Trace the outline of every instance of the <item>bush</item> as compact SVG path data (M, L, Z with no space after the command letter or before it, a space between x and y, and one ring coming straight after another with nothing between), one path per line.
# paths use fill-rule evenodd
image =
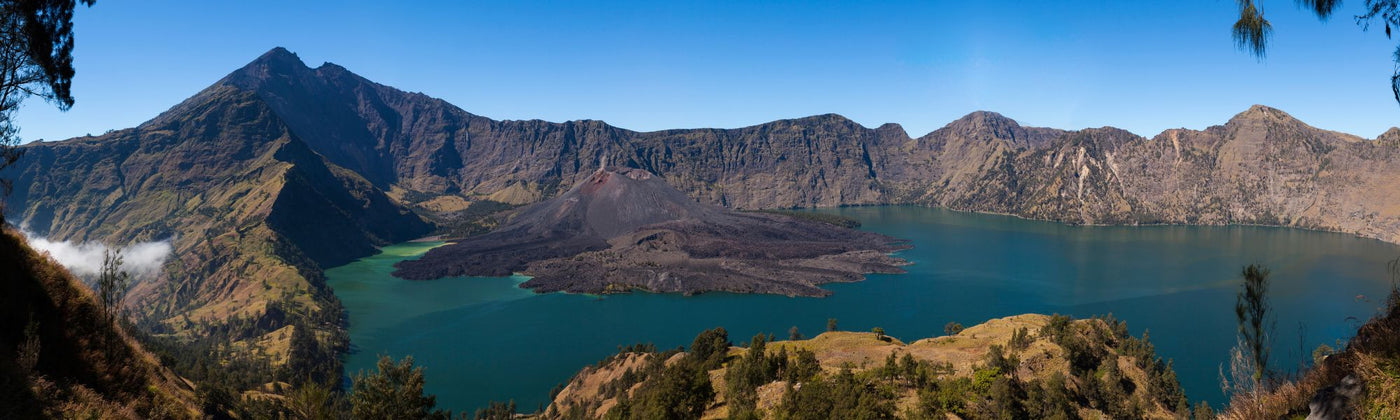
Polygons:
M722 366L731 345L725 329L720 326L711 330L707 330L701 333L692 341L690 356L696 359L705 370L712 370Z
M776 418L795 420L818 419L851 419L855 420L892 418L894 414L893 395L859 379L847 368L828 380L819 379L806 383L799 389L790 385L781 403L777 408Z
M377 364L378 372L373 374L360 373L355 377L350 398L352 415L356 418L369 419L447 419L446 413L434 409L436 398L423 392L425 382L423 368L413 366L413 357L407 356L400 362L395 362L387 356L381 356Z

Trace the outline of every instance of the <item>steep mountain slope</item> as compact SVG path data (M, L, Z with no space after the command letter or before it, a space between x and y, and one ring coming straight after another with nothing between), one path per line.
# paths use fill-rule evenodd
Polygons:
M6 209L18 212L9 219L53 240L98 241L113 244L164 239L171 241L176 253L159 278L137 283L127 302L159 330L198 334L236 318L260 319L267 315L267 307L276 301L310 314L326 313L338 318L339 306L325 285L320 269L373 253L374 246L411 239L430 228L421 219L398 206L357 174L329 164L286 127L267 104L251 93L226 86L214 86L141 127L61 142L29 144L14 176L17 187ZM281 328L280 321L267 321L263 333ZM263 349L275 356L286 349Z
M599 167L591 177L563 194L520 210L507 224L490 233L431 250L421 259L398 262L396 275L417 280L462 275L507 275L518 270L534 277L522 285L542 292L561 291L592 293L623 291L638 288L650 291L693 293L717 290L815 296L830 294L817 286L824 283L858 281L867 273L900 273L903 262L886 254L907 247L891 237L783 215L735 212L715 205L696 202L649 172L637 169Z
M165 368L119 328L110 322L90 291L59 265L30 248L18 233L10 229L0 229L0 333L0 373L0 418L198 418L191 386Z

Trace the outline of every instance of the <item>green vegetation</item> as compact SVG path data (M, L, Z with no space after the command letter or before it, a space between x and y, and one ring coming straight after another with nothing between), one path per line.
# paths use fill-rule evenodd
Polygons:
M377 365L378 372L370 374L362 372L356 375L350 398L351 412L354 417L360 419L410 420L448 418L449 414L435 409L436 397L422 393L425 380L422 366L414 368L412 356L408 356L398 363L386 356L382 356Z
M961 332L965 328L962 324L955 322L950 322L945 325L943 330L945 335L956 335Z
M796 420L819 419L876 419L893 418L894 412L893 395L888 387L879 386L866 375L857 375L849 369L843 369L836 374L829 377L819 377L803 383L801 388L795 388L790 383L781 403L777 408L776 418Z
M640 382L645 382L645 386L630 396L623 394L619 396L617 405L606 414L607 419L698 419L715 396L705 365L707 361L698 357L694 353L688 354L677 363L667 366L663 362L675 354L668 352L652 358L657 365L649 365L648 372ZM712 335L704 341L714 343ZM701 337L697 337L697 342L701 342Z
M1254 403L1253 410L1263 410L1261 396L1270 390L1273 378L1268 365L1275 323L1268 297L1270 270L1259 265L1248 265L1241 271L1242 281L1234 310L1238 328L1237 343L1231 350L1226 367L1222 367L1222 386L1226 392L1236 396L1248 396L1237 399Z
M1243 282L1237 296L1235 310L1241 339L1245 346L1246 355L1251 363L1250 368L1255 388L1257 388L1268 372L1268 362L1275 321L1271 317L1271 306L1267 296L1269 285L1269 269L1256 265L1246 266L1242 272Z
M724 362L731 344L728 338L727 332L723 327L718 327L701 333L692 341L690 355L698 361L704 369L709 370L720 367Z
M725 374L725 379L727 386L726 395L730 409L731 418L757 418L757 388L779 378L787 368L788 360L786 350L775 357L768 356L766 349L767 340L764 334L757 334L750 340L748 348L743 357L731 362Z
M1029 335L1029 330L1025 327L1021 327L1015 331L1008 345L1013 351L1022 351L1029 347L1032 339Z
M475 413L474 420L511 420L517 411L515 401L510 401L506 403L494 402L493 400L486 408L478 409Z
M860 221L854 218L835 214L800 211L788 210L769 209L767 210L753 210L753 212L775 214L806 220L818 222L851 229L859 228L861 225Z

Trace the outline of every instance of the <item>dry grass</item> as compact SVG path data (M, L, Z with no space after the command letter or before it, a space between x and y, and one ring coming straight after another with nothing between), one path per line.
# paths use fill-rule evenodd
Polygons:
M888 356L906 345L897 339L887 336L888 341L879 340L874 333L838 331L836 332L826 332L807 340L789 341L777 341L769 344L767 348L768 354L774 354L781 348L786 347L789 354L793 354L797 348L805 349L813 352L825 370L838 370L847 366L857 369L862 369L882 365ZM731 356L739 356L748 350L741 348L731 349Z
M539 201L543 198L536 183L513 183L508 186L500 190L494 192L485 197L487 200L516 205L522 205Z
M458 196L452 195L445 195L436 197L417 204L421 207L435 213L447 213L463 211L467 209L472 203Z

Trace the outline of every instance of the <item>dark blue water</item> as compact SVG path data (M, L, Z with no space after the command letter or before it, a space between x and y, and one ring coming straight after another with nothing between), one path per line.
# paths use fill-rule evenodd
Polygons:
M625 344L649 341L664 349L687 344L701 330L723 325L736 343L760 332L783 336L794 325L808 334L823 331L827 318L837 318L841 329L863 331L878 326L906 342L939 334L949 320L971 325L993 318L1026 313L1064 313L1082 317L1110 313L1127 322L1135 335L1147 329L1160 355L1172 359L1190 399L1222 403L1218 369L1235 339L1234 298L1242 265L1261 262L1273 270L1271 297L1278 314L1274 366L1294 367L1319 344L1344 340L1380 307L1390 286L1384 264L1400 255L1400 246L1341 234L1263 227L1083 227L917 207L862 207L818 210L856 217L865 229L911 240L916 247L898 254L913 263L904 275L873 275L861 283L830 285L831 298L809 298L715 293L696 296L636 294L601 297L559 294L537 295L515 288L520 278L458 278L424 282L407 282L387 276L393 262L419 255L434 244L407 244L386 248L386 253L327 271L330 282L349 312L353 352L347 359L348 372L372 368L378 354L411 355L427 369L428 391L437 394L440 407L470 411L492 400L515 399L525 411L546 402L550 388Z

